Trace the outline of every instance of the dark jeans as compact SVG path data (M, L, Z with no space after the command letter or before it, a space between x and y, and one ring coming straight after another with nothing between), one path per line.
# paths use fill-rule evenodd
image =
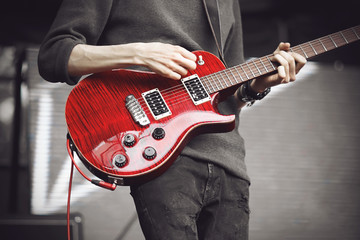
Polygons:
M141 185L131 187L131 194L134 199L141 227L147 240L153 240L158 239L175 240L177 239L186 240L204 239L209 240L233 240L231 239L243 240L248 239L248 227L249 217L248 194L249 183L241 178L234 177L221 168L214 164L197 161L182 156L163 174L151 181Z

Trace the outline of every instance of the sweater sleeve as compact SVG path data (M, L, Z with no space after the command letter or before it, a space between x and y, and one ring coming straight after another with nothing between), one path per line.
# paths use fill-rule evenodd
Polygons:
M96 45L106 24L107 21L110 14L113 0L63 0L63 2L59 9L54 21L49 31L45 37L39 51L38 59L39 73L46 80L52 82L65 82L70 85L74 85L79 81L80 77L71 77L68 72L68 62L72 49L78 44L83 44Z

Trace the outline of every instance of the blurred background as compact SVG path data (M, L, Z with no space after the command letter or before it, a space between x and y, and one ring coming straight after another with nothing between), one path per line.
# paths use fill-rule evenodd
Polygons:
M265 99L242 111L240 130L246 142L248 171L252 180L250 200L251 211L250 240L292 239L336 239L360 240L360 127L359 123L360 113L360 41L347 46L334 50L312 60L304 67L295 83L275 88ZM61 0L14 0L2 4L0 11L0 182L0 239L66 239L66 202L70 163L65 144L66 126L64 115L64 106L71 87L64 84L48 83L39 76L37 68L37 55L39 46L55 16ZM345 0L338 2L319 0L286 1L282 0L240 0L242 9L245 44L245 54L247 58L258 57L271 53L280 41L288 41L295 45L360 24L358 1ZM142 235L128 187L118 187L114 193L101 189L85 181L75 172L71 209L71 222L73 239L110 239L143 240Z

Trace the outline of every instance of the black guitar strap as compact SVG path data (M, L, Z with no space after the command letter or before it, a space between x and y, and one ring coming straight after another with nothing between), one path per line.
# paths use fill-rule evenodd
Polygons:
M203 0L203 3L205 11L209 24L211 31L217 47L219 55L221 60L224 64L226 67L226 63L221 45L221 42L218 41L219 38L221 41L220 21L220 17L218 9L219 9L218 0L207 0L208 3L206 3L206 0Z

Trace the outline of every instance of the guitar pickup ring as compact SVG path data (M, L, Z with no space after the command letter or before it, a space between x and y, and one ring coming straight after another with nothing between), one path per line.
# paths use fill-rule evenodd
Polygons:
M142 97L143 97L153 116L155 120L159 120L160 119L171 115L172 114L170 110L162 96L158 88L156 88L149 91L142 93Z
M203 103L211 100L210 96L207 92L205 88L197 74L195 74L188 77L181 79L182 82L184 86L192 100L195 105L199 105Z

